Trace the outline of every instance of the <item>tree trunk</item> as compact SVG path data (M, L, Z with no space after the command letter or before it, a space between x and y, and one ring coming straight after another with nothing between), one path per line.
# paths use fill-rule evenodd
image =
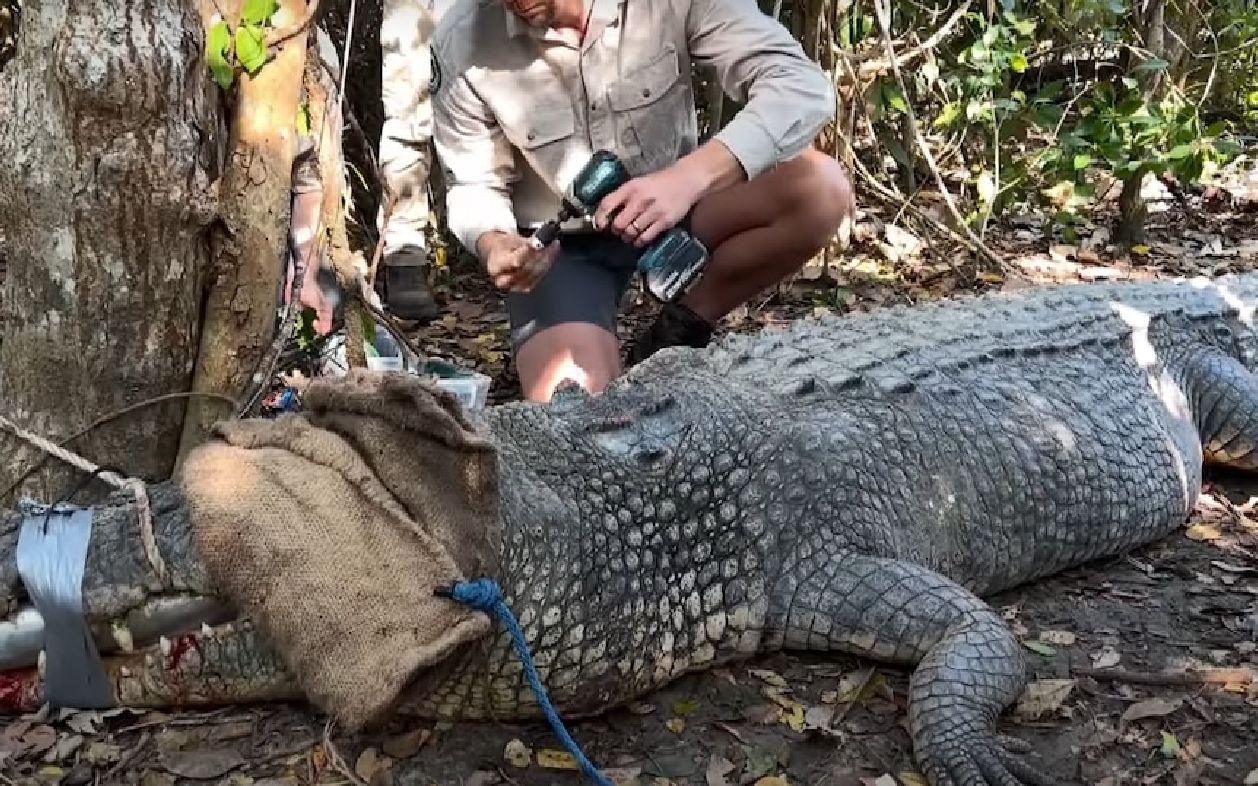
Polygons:
M6 237L9 267L0 298L0 413L55 441L122 407L162 393L187 390L194 363L201 312L200 294L209 256L207 229L214 213L209 187L221 168L223 113L204 63L202 27L194 0L24 0L16 54L0 76L0 234ZM150 480L167 476L173 466L186 405L181 399L142 409L95 430L71 446L93 460ZM0 437L6 460L0 468L0 491L43 454ZM44 498L60 496L73 478L61 464L51 461L30 492Z
M308 34L303 30L278 46L274 57L253 76L241 72L236 83L230 159L220 188L220 210L227 234L215 240L213 270L191 390L240 399L256 373L266 373L262 366L275 337L276 316L289 246L293 163L298 140L297 121ZM217 400L201 398L190 401L179 447L180 459L203 441L216 421L236 416L232 408ZM305 0L279 0L279 7L272 20L277 30L289 30L307 15Z

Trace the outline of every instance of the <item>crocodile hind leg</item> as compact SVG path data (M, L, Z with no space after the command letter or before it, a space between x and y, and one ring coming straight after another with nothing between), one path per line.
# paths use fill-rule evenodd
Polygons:
M1258 471L1258 378L1235 359L1217 350L1209 350L1196 355L1187 365L1191 402L1201 442L1204 462L1246 471Z
M916 760L932 786L1007 786L1053 782L998 743L996 729L997 716L1017 699L1025 683L1024 661L1018 643L999 615L974 594L949 579L918 564L845 552L821 555L797 565L773 589L768 630L776 631L785 649L842 652L915 667L910 679L908 718Z

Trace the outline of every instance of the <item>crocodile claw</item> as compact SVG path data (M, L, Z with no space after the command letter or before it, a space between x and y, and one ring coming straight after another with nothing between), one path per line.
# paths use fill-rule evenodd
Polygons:
M923 771L932 786L1058 786L1057 780L1033 767L1002 744L1004 738L993 735L968 735L959 737L949 737L946 742L933 745L927 742L919 747L919 758Z

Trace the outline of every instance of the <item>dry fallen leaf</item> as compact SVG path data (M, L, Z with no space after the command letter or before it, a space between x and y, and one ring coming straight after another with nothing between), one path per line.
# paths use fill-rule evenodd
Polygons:
M754 786L790 786L789 782L784 777L775 775L773 776L766 776L755 781Z
M639 786L639 780L641 773L641 767L627 767L625 768L612 768L604 769L603 773L614 786Z
M1122 716L1122 720L1126 722L1155 717L1163 717L1177 711L1182 705L1182 699L1169 700L1159 697L1138 702L1128 707Z
M203 780L218 778L235 768L244 764L244 760L238 752L233 749L180 750L163 750L159 755L159 760L162 767L169 772L184 778Z
M537 763L541 768L555 770L579 770L579 766L573 756L565 751L546 748L541 748L537 753Z
M174 776L167 773L160 772L153 770L145 770L142 774L140 780L140 786L174 786L176 780Z
M788 684L782 676L771 670L757 669L749 669L749 673L764 682L772 686L780 688L787 688Z
M1114 668L1121 660L1121 655L1112 647L1107 646L1091 656L1092 666L1098 669Z
M14 757L37 756L52 748L58 737L57 733L52 727L45 725L34 725L27 721L19 721L8 726L0 734L0 752Z
M72 734L60 738L54 746L45 753L44 760L46 762L53 763L63 761L67 759L80 747L84 744L86 738L81 734Z
M504 760L512 766L518 768L527 768L530 764L532 756L532 751L520 739L512 739L506 745L504 751Z
M394 736L385 740L381 747L385 754L396 759L405 759L414 756L431 737L431 731L425 728L420 728L412 731Z
M762 704L749 707L743 713L743 717L750 723L761 725L770 725L778 722L782 715L782 708L775 704Z
M1040 641L1062 646L1070 646L1074 644L1076 640L1076 635L1070 631L1052 630L1041 631L1039 637Z
M1244 786L1258 786L1258 768L1253 769L1246 776L1243 781Z
M358 777L369 784L375 783L388 770L392 763L388 757L381 757L374 747L367 747L359 756L354 766L354 770Z
M898 781L905 786L930 786L924 775L915 771L903 771L897 774Z
M1013 713L1025 720L1036 720L1055 713L1069 696L1076 683L1074 679L1045 679L1028 683L1020 696Z
M1217 528L1209 524L1200 523L1189 526L1186 531L1186 536L1190 539L1198 541L1210 541L1219 539L1222 535Z
M898 786L895 779L890 774L885 774L875 779L873 778L861 778L862 786Z
M735 765L727 759L719 756L713 756L710 760L705 775L706 786L731 786L730 782L727 777L736 769Z
M685 722L683 718L672 717L664 724L668 730L676 734L681 734L685 728Z
M1056 649L1048 644L1038 641L1027 640L1022 642L1025 647L1043 656L1050 657L1056 654Z

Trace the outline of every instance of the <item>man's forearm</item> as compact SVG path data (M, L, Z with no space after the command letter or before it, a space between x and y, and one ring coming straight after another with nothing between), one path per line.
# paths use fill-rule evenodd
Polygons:
M738 160L724 143L716 139L710 139L693 151L679 159L676 166L686 173L687 180L700 186L699 198L746 180L747 175Z

